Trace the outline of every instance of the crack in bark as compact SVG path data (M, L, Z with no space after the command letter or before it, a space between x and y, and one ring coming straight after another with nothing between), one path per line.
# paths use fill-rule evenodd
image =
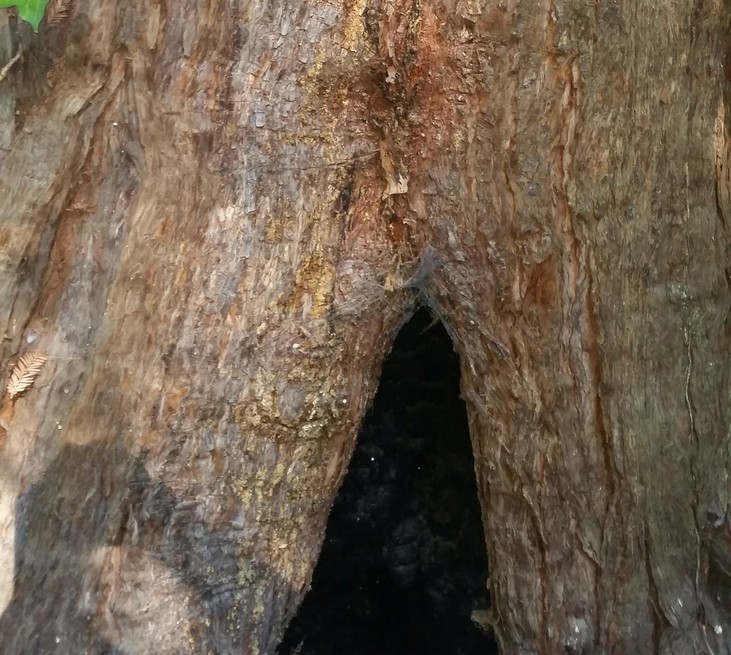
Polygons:
M698 512L700 504L697 468L698 464L699 440L695 421L694 408L691 395L691 381L693 370L693 359L692 346L689 331L687 326L684 330L684 337L687 359L687 369L685 385L685 401L689 423L689 462L692 485L693 500L691 509L693 514L693 522L696 540L696 567L694 583L696 602L700 602L700 578L702 554L702 541L700 535L701 529L698 518Z
M543 652L550 652L549 615L549 599L548 601L549 586L548 582L550 578L548 563L548 554L549 550L539 512L534 503L529 496L524 485L521 485L521 494L527 506L533 525L534 531L538 537L537 542L541 559L542 579L538 581L541 589L541 637Z
M717 217L724 230L728 231L726 216L731 199L731 181L729 177L731 170L729 166L731 158L727 136L728 135L724 96L720 99L715 128L715 148L716 154L714 172L714 187L716 210ZM731 64L730 56L728 64Z
M662 631L660 622L666 620L660 604L659 594L652 569L651 546L651 538L646 518L643 518L644 547L644 565L650 594L651 606L654 618L652 634L653 644L655 653L660 653L660 644Z
M93 181L99 174L94 156L96 144L102 141L109 122L104 120L104 115L118 96L121 85L127 71L127 64L121 56L113 55L110 61L108 82L95 91L74 115L78 118L78 114L88 108L93 98L104 92L105 88L108 94L92 118L91 137L86 143L81 143L69 157L75 164L68 174L68 178L60 189L63 197L53 224L53 233L48 248L43 270L40 276L42 281L39 293L35 295L20 334L24 334L39 314L46 314L45 309L56 292L62 292L65 287L65 278L52 284L51 277L55 271L59 277L70 275L76 262L70 259L66 262L67 249L60 242L71 219L70 212L92 209L88 207L72 207L84 178L90 188L93 188ZM74 243L73 235L69 241Z

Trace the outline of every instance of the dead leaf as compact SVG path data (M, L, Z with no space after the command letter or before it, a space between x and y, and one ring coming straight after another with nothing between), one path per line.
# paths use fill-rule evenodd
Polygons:
M33 350L25 353L19 358L11 373L6 389L6 394L10 400L13 400L31 388L47 360L47 356L42 352L37 350Z

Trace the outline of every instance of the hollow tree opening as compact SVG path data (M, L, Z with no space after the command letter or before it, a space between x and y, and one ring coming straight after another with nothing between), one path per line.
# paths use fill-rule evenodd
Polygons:
M480 626L489 602L486 587L488 568L466 413L459 389L459 363L445 328L421 308L401 330L385 363L373 407L365 418L349 470L333 506L324 543L310 588L278 651L281 655L376 654L440 653L486 654L498 652L494 642Z

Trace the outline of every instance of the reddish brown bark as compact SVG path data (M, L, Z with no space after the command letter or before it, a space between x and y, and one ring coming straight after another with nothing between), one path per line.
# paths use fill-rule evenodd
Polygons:
M728 653L729 619L722 606L728 533L728 283L729 158L728 79L722 66L728 43L728 7L719 1L598 3L467 0L354 0L343 5L305 0L289 2L73 2L37 36L11 18L0 34L0 54L27 53L0 85L0 113L12 105L15 124L0 127L0 314L3 362L33 346L49 354L50 361L29 394L3 409L1 539L7 604L0 628L2 652L270 653L306 590L329 510L393 335L416 295L444 320L461 358L492 573L495 630L504 653Z

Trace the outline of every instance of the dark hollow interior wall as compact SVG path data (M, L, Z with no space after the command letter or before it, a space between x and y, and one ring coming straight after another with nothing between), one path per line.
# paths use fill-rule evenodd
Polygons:
M465 408L459 394L459 362L445 329L422 308L401 330L385 363L375 401L363 424L349 470L330 514L326 536L310 590L277 651L282 655L333 655L388 655L461 653L465 655L497 653L496 645L472 620L473 612L487 609L489 601L486 589L488 567Z

